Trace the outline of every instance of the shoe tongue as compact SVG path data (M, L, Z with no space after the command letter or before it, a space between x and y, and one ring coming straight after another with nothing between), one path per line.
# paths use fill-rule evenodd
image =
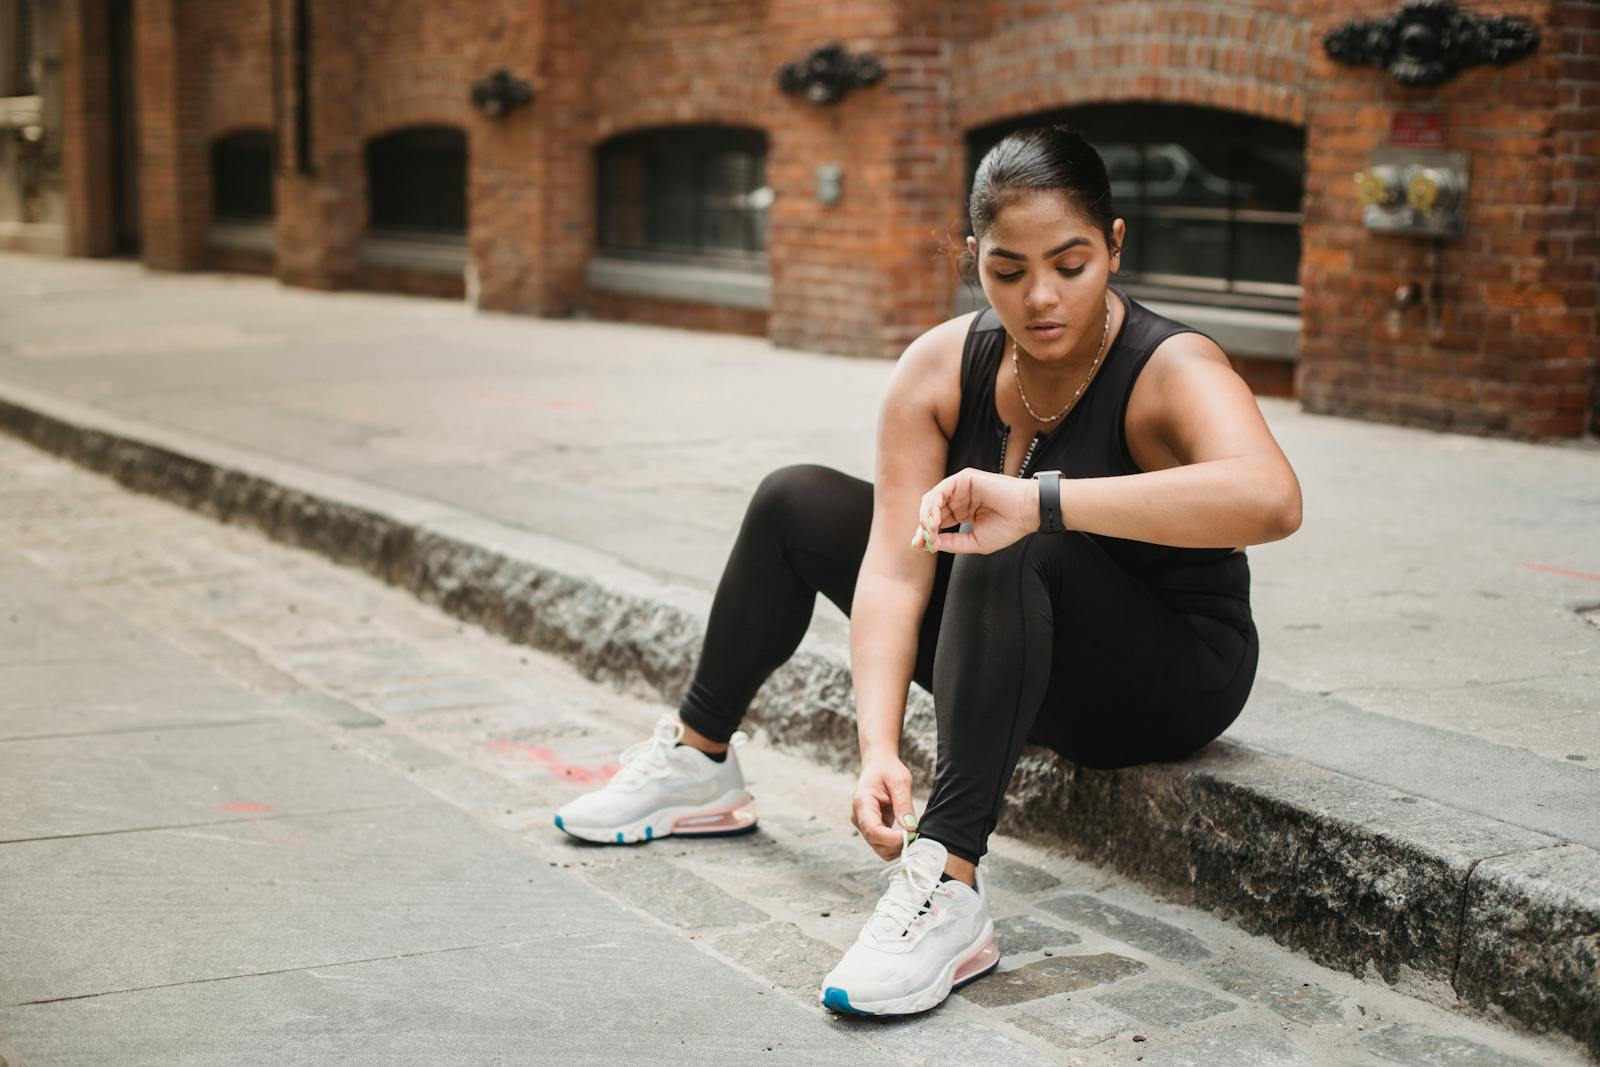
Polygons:
M902 862L916 870L919 876L927 874L931 871L931 880L936 884L948 859L948 853L945 847L937 841L926 837L918 837L907 845L903 851Z
M891 896L903 906L876 912L866 926L878 938L895 939L904 934L910 921L927 910L933 889L937 887L947 856L945 848L937 842L923 837L906 846L899 861L900 869L895 872L885 896Z

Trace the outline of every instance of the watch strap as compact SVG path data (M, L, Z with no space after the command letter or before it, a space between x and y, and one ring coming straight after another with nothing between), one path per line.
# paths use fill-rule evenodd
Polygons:
M1033 477L1038 482L1040 515L1039 533L1057 534L1065 532L1061 511L1060 488L1061 472L1056 470L1036 472Z

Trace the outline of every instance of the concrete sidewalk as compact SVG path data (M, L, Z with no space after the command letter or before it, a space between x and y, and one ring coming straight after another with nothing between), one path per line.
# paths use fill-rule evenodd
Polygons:
M777 465L819 461L870 478L874 413L890 366L788 352L749 339L632 327L481 315L449 303L288 290L259 279L149 275L129 265L0 256L0 425L128 480L359 564L510 634L570 654L590 671L673 698L691 664L696 627L754 484ZM1097 777L1036 760L1021 771L1007 825L1050 835L1346 967L1421 972L1464 997L1600 1044L1600 1025L1564 1017L1600 1003L1595 981L1571 985L1592 945L1559 936L1596 913L1600 856L1600 450L1488 441L1306 416L1287 403L1262 403L1305 488L1305 526L1292 540L1250 550L1263 652L1257 692L1229 739L1190 767ZM765 689L755 714L779 739L848 761L848 679L842 675L843 619L825 603L806 651ZM1479 910L1557 916L1555 946L1468 944ZM907 739L913 763L927 764L926 702L915 702ZM1196 824L1247 816L1255 832L1243 845Z
M12 1064L429 1064L658 1062L663 1046L693 1048L695 1062L748 1064L778 1046L788 1063L900 1062L703 953L652 919L597 896L590 884L515 836L488 825L352 750L342 731L383 726L380 719L301 689L274 700L243 686L10 551L0 550L0 577L8 612L0 675L0 1059L9 1038ZM138 577L126 568L102 580L122 584Z
M604 776L665 709L584 680L568 663L467 626L364 574L131 492L12 440L0 439L0 639L0 1060L6 1067L337 1064L958 1063L981 1067L1319 1067L1326 1064L1479 1067L1556 1067L1587 1062L1569 1041L1516 1034L1315 963L1207 914L1169 903L1097 866L996 835L984 860L1001 967L924 1015L890 1020L835 1016L817 1005L818 984L871 914L886 870L847 823L853 776L777 750L760 729L737 753L761 816L754 834L611 849L571 839L551 825L551 811Z

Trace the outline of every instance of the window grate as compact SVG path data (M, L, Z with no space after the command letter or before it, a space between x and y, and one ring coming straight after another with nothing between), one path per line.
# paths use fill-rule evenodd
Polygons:
M766 139L762 132L738 127L665 127L623 135L601 145L597 152L600 250L610 255L670 262L701 263L735 267L765 264L767 213L773 194L765 179Z
M1041 114L975 131L969 138L968 191L982 154L1015 129L1062 122L1075 128L1097 148L1106 164L1116 213L1128 222L1119 281L1179 293L1190 292L1210 303L1293 309L1299 299L1298 273L1305 173L1304 130L1285 124L1210 108L1139 103L1091 106Z

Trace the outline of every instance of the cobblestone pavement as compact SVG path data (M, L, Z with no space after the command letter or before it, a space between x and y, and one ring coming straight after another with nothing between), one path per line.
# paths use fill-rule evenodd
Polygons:
M606 779L618 750L645 735L661 707L594 685L557 660L466 627L369 578L140 496L10 441L0 441L0 554L67 584L97 607L82 623L86 641L117 641L119 629L155 635L331 735L335 747L361 753L482 821L519 837L550 865L576 873L618 913L641 914L719 964L759 983L765 994L804 1004L836 1032L905 1062L1194 1065L1405 1064L1477 1067L1585 1062L1568 1046L1505 1031L1408 997L1377 982L1334 972L1200 912L1171 906L1114 875L1014 841L997 839L987 860L1002 961L1000 972L974 983L927 1016L891 1021L832 1018L814 1006L818 981L854 937L879 892L881 865L847 825L850 779L775 750L759 732L740 753L762 814L760 831L748 837L611 848L582 845L553 830L549 814L563 799ZM0 690L18 687L28 671L54 671L60 733L71 730L72 665L54 648L26 648L31 631L25 608L0 617L10 661L0 656ZM126 700L146 715L130 732L155 728L162 694L129 692ZM614 980L625 984L640 961L618 965ZM93 767L68 763L56 777L92 773ZM774 1033L772 1062L783 1061L783 1035Z

